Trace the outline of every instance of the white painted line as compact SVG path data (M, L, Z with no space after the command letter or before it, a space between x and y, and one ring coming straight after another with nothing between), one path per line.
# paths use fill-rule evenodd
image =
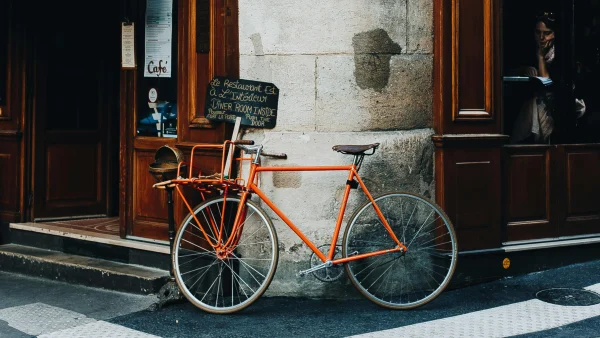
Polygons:
M506 337L531 333L555 328L598 316L600 316L600 304L589 306L564 306L552 304L533 299L531 300L507 305L447 318L386 330L352 336L369 338L382 337L468 337ZM600 290L600 284L596 284L586 288L587 290L596 291Z
M599 294L600 294L600 283L586 287L584 288L587 290L595 292Z
M46 338L62 338L66 337L73 338L112 338L116 337L123 338L157 338L157 336L138 331L114 324L90 318L83 314L57 307L52 306L42 303L33 303L26 305L0 309L0 320L8 322L8 325L24 333L35 336Z
M50 333L55 331L75 327L96 321L95 319L89 318L82 314L68 310L52 306L42 303L35 303L26 305L7 308L0 310L0 320L8 321L8 325L27 334L34 335L38 335L46 333Z
M88 324L43 335L42 335L37 338L63 338L67 337L72 338L113 338L117 337L122 338L160 338L157 336L138 331L118 325L102 321L97 321Z

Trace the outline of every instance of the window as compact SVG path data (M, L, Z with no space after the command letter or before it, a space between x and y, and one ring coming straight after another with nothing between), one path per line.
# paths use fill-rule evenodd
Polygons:
M178 115L177 102L177 20L177 0L173 0L170 18L171 22L171 47L170 64L167 68L160 60L146 60L146 50L151 49L164 53L161 49L160 43L147 47L146 36L160 39L164 39L164 21L169 20L166 9L161 6L169 2L158 0L146 0L146 13L141 19L140 24L136 24L138 68L138 109L137 136L144 136L177 138L177 119ZM155 89L157 93L156 107L150 106L148 97L151 89ZM163 76L159 74L162 69L168 69L169 76ZM152 25L158 23L160 25Z
M503 3L502 61L504 77L503 105L504 111L504 132L510 136L512 144L551 144L593 142L600 142L600 95L598 95L600 70L600 5L597 0L543 0L529 1L507 0Z

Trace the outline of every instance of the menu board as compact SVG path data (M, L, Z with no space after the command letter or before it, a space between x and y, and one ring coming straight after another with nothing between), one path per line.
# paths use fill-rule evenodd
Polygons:
M237 117L241 117L241 125L258 128L274 128L276 124L279 90L274 84L270 83L249 80L228 78L217 76L212 79L208 86L204 113L206 118L212 121L222 121L231 123L235 123Z
M145 54L144 77L160 77L167 78L171 77L171 61L172 39L173 13L173 0L147 0L145 35Z

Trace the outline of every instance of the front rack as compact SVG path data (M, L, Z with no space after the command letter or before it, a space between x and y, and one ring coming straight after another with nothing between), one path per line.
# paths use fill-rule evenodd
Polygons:
M187 186L195 189L204 195L209 194L220 193L224 191L236 193L244 189L244 185L245 181L242 177L242 165L243 161L252 161L254 156L247 157L242 149L239 157L234 159L234 148L236 144L253 144L253 141L240 140L233 142L228 140L221 144L197 144L192 147L189 162L180 162L178 166L176 179L164 181L154 184L153 188L161 189L172 188L178 186ZM201 172L200 168L194 165L195 152L205 150L216 150L222 150L221 163L221 167L219 172L206 175ZM236 177L232 179L233 164L235 160L238 169ZM228 165L228 170L225 169Z

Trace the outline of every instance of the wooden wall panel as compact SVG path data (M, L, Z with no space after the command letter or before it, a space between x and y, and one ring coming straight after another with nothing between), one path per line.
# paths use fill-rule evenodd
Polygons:
M146 140L142 146L135 150L133 157L134 161L133 165L132 210L132 225L129 230L128 235L140 237L164 240L168 240L167 231L168 218L167 207L167 196L166 192L151 188L156 181L149 171L149 165L155 161L154 156L156 151L160 146L161 139L156 138L152 140ZM151 143L157 143L153 147Z
M434 67L434 127L437 134L462 134L501 133L500 111L501 107L501 84L499 51L500 39L500 12L499 1L483 0L435 0L434 5L434 52L435 56Z
M136 204L134 209L135 211L135 220L150 220L163 222L167 222L167 201L166 194L162 191L151 188L156 181L154 177L149 173L148 168L154 161L155 151L149 151L137 150L135 156L135 164L134 162L135 174L134 191Z
M565 146L565 195L563 208L565 211L563 215L564 222L561 226L561 235L578 235L594 233L600 233L600 145L583 145L581 146Z
M489 182L492 175L492 165L491 161L484 161L480 162L455 162L456 170L456 188L455 192L456 204L455 212L456 216L456 228L460 230L465 229L473 229L490 227L492 223L489 201L490 196L494 194L494 185L490 185Z
M547 219L547 211L549 169L546 163L546 157L543 152L542 154L514 154L509 156L508 161L508 184L507 188L508 200L508 210L507 216L509 221L527 220L534 219Z
M453 120L467 120L475 118L492 118L492 72L491 41L491 6L488 1L474 0L457 0L452 3L454 7L453 28L454 37L453 54L453 83L452 88L454 93L453 98Z
M13 220L20 210L20 195L19 191L20 175L20 144L19 140L11 140L0 137L0 219Z
M496 248L501 245L501 209L502 205L501 196L501 149L498 145L505 139L491 136L489 138L481 137L477 139L470 137L447 137L435 136L434 141L436 148L436 201L446 212L450 218L457 232L460 251Z
M102 199L102 186L98 186L98 178L101 173L101 169L102 162L101 157L102 151L99 144L51 144L47 146L46 157L46 184L45 202L49 205L67 203L71 205L78 204L96 203ZM76 162L71 161L76 158Z
M576 215L597 214L600 210L600 153L597 151L589 151L585 152L567 153L567 209L568 215Z
M553 180L558 178L553 167L553 160L556 156L553 148L546 146L518 146L518 147L505 147L504 166L505 170L503 188L505 199L504 218L504 225L506 226L505 241L514 241L557 236L556 222L552 222L555 209L552 205L553 198L555 199L557 191L553 186Z

